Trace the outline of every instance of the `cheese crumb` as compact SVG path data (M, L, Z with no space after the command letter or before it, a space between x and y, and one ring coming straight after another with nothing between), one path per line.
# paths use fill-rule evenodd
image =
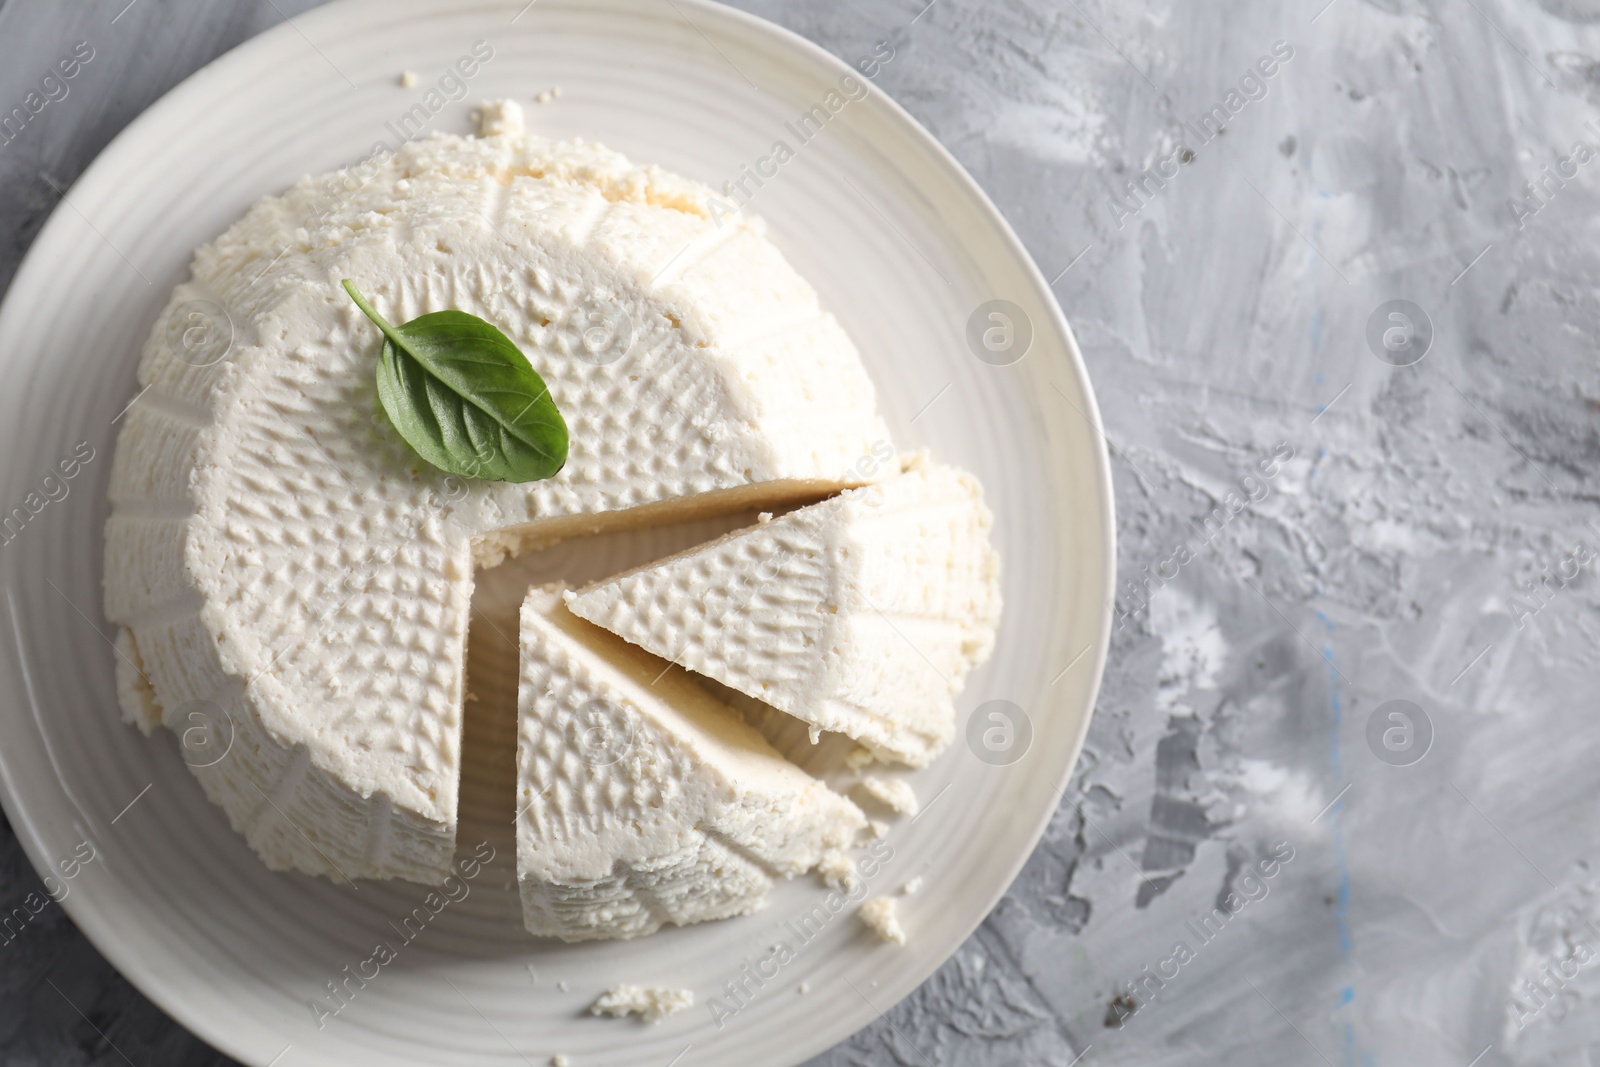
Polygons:
M877 897L864 902L858 913L863 922L873 930L883 941L901 945L906 944L906 935L897 918L897 902L891 897Z
M807 981L802 981L797 988L797 992L802 995L808 994L810 990L810 983Z
M914 791L907 781L896 779L886 779L874 776L870 776L862 780L861 787L866 793L898 813L915 815L918 810L918 802Z
M693 1005L694 996L691 990L650 987L641 987L623 984L614 987L599 997L590 1007L590 1013L596 1015L607 1014L617 1017L635 1014L650 1022L658 1022L663 1018Z
M859 770L875 762L875 756L872 751L864 747L857 747L845 757L846 766L851 770Z
M911 895L916 893L922 888L924 881L920 875L907 881L902 888L902 895Z
M535 96L535 101L540 104L548 103L553 97L551 91L542 91Z
M843 890L848 893L853 891L857 883L856 870L849 857L842 851L835 849L824 854L817 866L817 870L828 887Z
M774 514L771 512L762 512L757 515L758 525L764 525L769 523L773 520Z
M874 819L869 821L869 829L874 839L879 840L887 836L890 830L889 824L882 820Z
M480 109L478 117L479 137L506 136L521 136L524 132L524 113L520 105L511 100L498 100L485 103Z
M570 1067L570 1060L564 1055L558 1053L551 1057L550 1063L550 1067Z
M559 990L564 992L568 990L568 982L565 980L557 980L557 986Z
M408 70L403 72L399 75L398 84L403 88L410 88L415 86L418 80L416 74Z

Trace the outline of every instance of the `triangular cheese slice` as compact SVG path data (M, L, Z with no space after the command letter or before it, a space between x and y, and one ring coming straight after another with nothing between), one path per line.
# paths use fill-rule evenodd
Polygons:
M720 703L684 673L570 614L556 586L531 591L521 611L522 662L519 689L517 863L525 923L532 933L571 941L646 936L668 922L681 925L749 913L760 906L775 876L791 876L813 868L829 850L851 846L866 822L859 809L784 759L732 709Z
M999 619L998 559L989 542L992 519L975 478L918 457L898 476L870 487L855 489L658 563L642 567L568 595L571 611L676 664L765 702L822 730L844 732L884 757L921 767L948 745L953 732L954 700L971 668L988 659Z

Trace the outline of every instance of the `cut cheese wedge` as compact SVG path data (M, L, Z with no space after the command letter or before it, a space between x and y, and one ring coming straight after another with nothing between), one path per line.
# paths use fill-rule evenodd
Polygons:
M846 733L882 757L921 767L947 746L953 733L954 699L972 668L986 660L992 650L1000 611L997 556L990 544L991 517L975 478L954 468L932 463L918 455L898 477L830 499L567 595L571 611L674 663L680 664L824 730Z
M576 534L812 500L867 478L850 473L888 437L855 347L753 219L710 211L711 190L591 144L524 137L514 103L484 109L493 137L431 136L262 201L196 258L147 341L114 459L106 535L105 608L118 633L123 713L142 728L191 729L198 714L226 756L191 763L205 790L268 865L344 879L398 877L435 884L449 875L457 821L463 662L474 567ZM524 485L460 480L424 464L386 421L375 399L380 335L339 286L349 277L392 323L451 308L491 321L522 349L546 382L570 428L570 458L557 477Z
M781 757L737 712L715 700L685 673L569 613L558 586L532 590L521 611L522 662L519 689L517 863L525 924L531 933L570 941L631 938L652 933L667 923L682 925L748 913L760 907L774 876L789 877L815 867L829 851L853 845L866 820L858 808Z

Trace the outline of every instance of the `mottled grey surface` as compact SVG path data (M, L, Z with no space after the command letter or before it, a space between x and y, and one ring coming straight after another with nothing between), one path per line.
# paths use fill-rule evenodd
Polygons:
M933 980L816 1065L1327 1064L1600 1064L1600 870L1600 728L1593 725L1600 623L1593 570L1600 525L1588 473L1600 452L1600 377L1593 346L1600 309L1595 182L1600 144L1600 0L1299 0L1295 4L1088 0L938 0L915 20L924 0L744 0L741 5L851 57L889 36L900 51L877 81L941 139L997 201L1050 278L1084 348L1113 448L1124 593L1106 681L1084 759L1042 844L998 910ZM127 0L0 2L0 104L8 109L74 40L96 41L96 61L0 155L0 283L6 281L58 196L121 126L208 58L311 5L308 0L139 0L114 22ZM0 954L0 1060L10 1064L223 1062L130 989L53 908ZM7 831L0 845L0 909L39 886ZM1411 300L1428 318L1389 319L1391 300Z

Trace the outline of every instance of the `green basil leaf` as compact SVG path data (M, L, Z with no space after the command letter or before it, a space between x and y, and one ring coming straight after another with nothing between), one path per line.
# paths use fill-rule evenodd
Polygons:
M401 436L422 458L439 469L470 478L523 483L553 477L565 465L569 444L567 427L543 380L512 341L488 321L454 309L425 315L397 327L385 321L347 278L342 287L385 336L376 374L379 402Z

